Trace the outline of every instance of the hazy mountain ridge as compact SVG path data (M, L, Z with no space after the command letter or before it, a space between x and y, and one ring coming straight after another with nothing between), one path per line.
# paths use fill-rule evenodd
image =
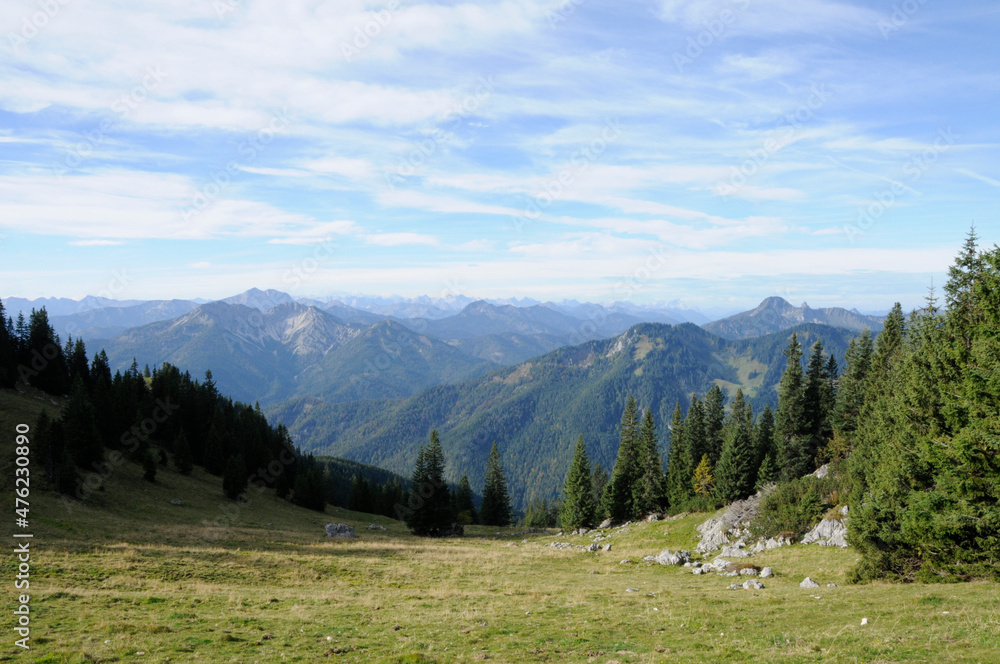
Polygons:
M768 297L754 309L704 324L703 328L713 333L728 339L740 339L756 337L787 329L803 323L814 323L839 327L859 332L866 328L875 333L881 330L883 317L865 315L855 310L849 310L838 307L812 309L805 303L798 307L792 305L781 297Z

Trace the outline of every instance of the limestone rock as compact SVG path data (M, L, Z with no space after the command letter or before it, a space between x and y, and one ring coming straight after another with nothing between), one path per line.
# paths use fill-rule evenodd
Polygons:
M746 545L746 540L749 535L747 528L750 521L757 515L761 498L773 487L769 487L746 499L733 502L722 512L697 527L700 539L696 550L701 553L708 553L729 545Z
M329 523L325 525L325 530L327 537L342 538L355 538L355 533L354 529L351 525L341 524Z
M685 550L673 552L668 549L664 549L660 554L656 556L655 561L661 565L682 565L685 563L690 561L690 552Z
M800 584L801 589L802 588L808 589L817 588L821 586L809 577L806 577Z
M610 527L612 524L612 520L609 518L601 522L600 526L598 527L602 529Z
M774 574L772 567L764 567L761 571L759 576L762 578L771 578Z
M837 546L843 548L850 546L846 540L847 530L845 520L835 519L824 519L811 530L802 538L801 543L806 544L814 543L823 546Z

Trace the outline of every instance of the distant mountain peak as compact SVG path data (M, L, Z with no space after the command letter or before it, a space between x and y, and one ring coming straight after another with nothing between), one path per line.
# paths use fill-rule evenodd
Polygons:
M858 332L866 328L876 332L882 328L882 317L862 315L855 310L849 310L837 307L813 309L805 302L796 307L780 296L773 296L765 299L754 309L705 324L703 329L728 339L740 339L756 337L786 329L802 323L817 323L851 330Z

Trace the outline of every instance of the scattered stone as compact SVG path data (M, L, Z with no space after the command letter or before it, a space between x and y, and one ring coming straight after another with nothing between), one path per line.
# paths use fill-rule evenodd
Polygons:
M664 549L660 554L655 557L655 561L661 565L681 565L690 561L690 551L682 550L676 552L672 552L668 549Z
M840 510L840 511L843 516L847 516L849 513L849 507L848 505L844 505Z
M737 544L735 545L728 545L723 547L719 555L729 557L738 558L749 557L751 553L743 549L743 544Z
M831 588L837 588L837 585L833 583L830 583L826 585L826 587Z
M747 568L743 568L739 570L739 576L757 576L758 572L756 568L751 567Z
M792 541L786 537L780 536L776 538L772 537L767 540L759 540L751 550L751 553L759 553L763 551L791 545Z
M345 524L338 524L330 523L325 525L326 537L345 538L355 538L355 533L354 529L352 526Z
M813 476L817 478L822 479L827 477L829 473L829 464L825 464L812 473L812 477Z
M764 567L761 571L759 576L762 578L769 578L775 575L771 567Z
M645 521L648 522L654 522L659 520L660 519L660 515L655 513L650 513L645 517Z
M181 506L182 502L180 499L173 499L169 502L173 505Z
M599 523L599 528L603 529L606 528L610 527L612 524L612 520L609 518L602 521L600 525Z
M691 571L695 575L701 575L706 573L711 570L701 567L696 567Z
M577 535L581 536L586 534L588 531L589 533L588 529L584 528L580 528L578 529L573 531L571 535Z
M602 573L598 570L592 570L588 573L591 574L599 574Z
M368 530L378 530L385 531L387 527L377 524L371 524L368 526Z
M868 624L868 618L863 618L861 621L861 625L864 626Z
M627 588L625 592L630 593L634 592L638 592L641 590L638 588Z
M837 546L843 548L850 546L846 539L847 533L846 520L836 519L824 519L811 530L802 538L801 543L806 544L814 543L823 546Z
M612 547L612 545L611 544L607 544L602 547L603 552L604 551L611 551Z
M800 583L800 587L808 589L811 588L817 588L821 586L809 577L807 577Z
M620 565L631 564L635 564L633 560L629 559L625 559L619 562Z
M759 581L755 579L751 579L744 582L742 585L744 589L764 589L764 584Z

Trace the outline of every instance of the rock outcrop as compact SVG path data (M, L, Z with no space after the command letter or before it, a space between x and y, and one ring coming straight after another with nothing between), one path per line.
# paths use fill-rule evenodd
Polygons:
M329 523L325 527L327 537L342 538L355 538L355 533L354 529L351 525Z
M835 518L830 519L824 519L805 535L801 541L804 544L817 544L821 546L837 546L843 548L850 546L846 539L847 534L846 519L843 520Z

